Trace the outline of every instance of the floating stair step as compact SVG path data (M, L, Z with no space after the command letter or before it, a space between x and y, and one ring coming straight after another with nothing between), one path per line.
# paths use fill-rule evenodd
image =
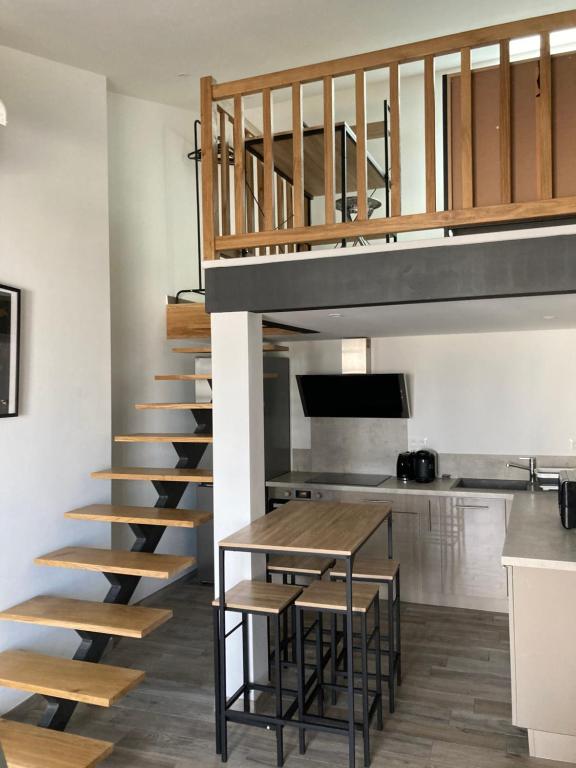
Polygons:
M193 381L197 380L212 381L212 374L162 374L160 375L155 375L155 380L162 381ZM266 379L274 379L278 378L278 373L264 373L263 378Z
M9 768L93 768L101 761L110 755L114 745L111 743L16 722L0 719L0 742Z
M143 680L145 675L144 671L66 659L20 650L11 650L0 654L0 686L17 689L99 706L109 707Z
M211 347L174 347L171 351L178 353L201 355L211 355ZM284 346L273 344L265 344L263 346L263 352L272 352L289 351L289 348Z
M163 579L168 579L194 565L197 561L194 557L115 550L80 547L66 547L36 558L35 564L92 571L103 573L110 573L139 576Z
M37 596L0 613L0 620L4 620L107 634L126 637L142 638L170 619L174 613L170 610L147 608L138 605L130 606L50 596Z
M194 433L135 433L137 434L118 435L113 438L117 442L142 443L201 443L208 444L213 442L213 435Z
M91 476L96 479L119 480L141 480L171 482L213 483L212 469L196 468L189 469L185 468L158 468L136 467L114 467L104 470L92 472Z
M141 403L135 404L135 408L141 410L149 409L170 410L211 410L213 406L212 402L188 403L180 402L178 403Z
M147 507L111 505L91 505L65 513L65 517L73 519L118 523L156 525L174 527L194 528L212 520L212 513L199 510L151 508Z

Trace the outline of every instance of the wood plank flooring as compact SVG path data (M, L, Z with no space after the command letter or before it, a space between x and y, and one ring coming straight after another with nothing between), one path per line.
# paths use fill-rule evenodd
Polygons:
M404 682L399 691L396 714L385 717L384 732L372 731L373 768L568 768L566 763L528 759L526 733L510 724L510 677L507 616L502 614L402 604ZM70 732L116 743L115 752L101 764L102 768L217 768L221 761L214 753L211 607L212 589L187 580L171 585L144 602L150 606L172 609L175 617L144 640L121 639L105 657L106 664L126 665L147 671L144 682L107 711L80 705L71 722ZM344 739L322 734L310 734L307 755L298 756L296 730L285 729L286 768L347 768L347 749ZM252 765L275 767L275 737L272 732L232 724L229 729L229 768ZM34 698L10 714L9 718L36 723L40 702ZM357 740L357 766L362 767L361 738Z

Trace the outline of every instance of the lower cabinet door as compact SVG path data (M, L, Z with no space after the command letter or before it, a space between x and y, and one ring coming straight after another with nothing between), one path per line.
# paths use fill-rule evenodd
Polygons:
M443 544L442 551L442 590L450 605L450 597L474 598L478 600L465 603L455 600L452 604L466 607L483 607L482 599L506 601L507 589L505 569L500 564L505 535L506 524L505 501L501 499L460 498L453 497L444 499L441 519ZM488 602L485 607L491 607Z
M393 557L400 562L401 596L402 601L413 602L421 602L421 558L420 529L420 517L418 511L405 511L401 512L393 512Z

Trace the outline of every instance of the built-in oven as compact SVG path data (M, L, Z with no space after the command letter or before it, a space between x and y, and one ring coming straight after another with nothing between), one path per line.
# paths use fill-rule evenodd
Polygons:
M320 501L327 498L326 494L331 492L318 490L298 488L272 487L268 489L267 499L267 513L293 500L306 501Z

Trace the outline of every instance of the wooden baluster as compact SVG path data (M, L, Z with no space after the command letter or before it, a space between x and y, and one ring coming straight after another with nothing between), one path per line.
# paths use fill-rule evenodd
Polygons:
M399 70L398 63L392 63L389 68L390 90L390 152L391 156L390 160L391 166L390 170L391 196L391 216L401 216L401 170L400 147L400 93Z
M224 110L220 109L219 116L220 152L221 157L220 168L221 211L221 227L223 235L230 234L230 178L229 155L229 147L227 139L227 130L228 116Z
M334 118L334 85L332 76L326 76L323 81L324 133L324 181L325 203L325 224L333 224L335 220L335 210L334 206L335 194L335 141Z
M203 243L203 259L212 260L216 258L215 239L218 233L218 204L217 147L213 129L213 109L212 88L215 81L211 76L201 78L201 145L202 159L201 163L202 181L202 221Z
M434 55L429 55L424 59L425 91L425 156L426 178L426 212L431 213L436 212L436 148L435 125L436 118L435 99L435 82Z
M263 201L264 197L264 169L263 162L258 159L256 163L257 171L257 189L258 211L258 231L260 232L265 229L264 224ZM266 255L266 247L259 247L259 255Z
M235 205L235 233L240 234L245 233L245 134L243 102L241 94L234 97L234 123L233 128L234 150L234 173Z
M284 182L281 176L277 174L276 177L276 196L277 218L277 229L285 229L284 197ZM285 245L278 246L278 253L282 253L286 252Z
M357 220L366 220L368 216L367 193L368 195L367 182L367 145L366 122L366 92L365 71L357 71L355 74L356 138L357 142L356 149L356 177L357 199Z
M539 199L548 199L553 197L552 146L552 99L551 74L550 37L548 33L540 34L539 85L539 91L536 98L537 120L536 124L537 158L537 186Z
M262 91L263 111L263 147L264 169L264 187L263 194L264 230L272 230L274 227L274 170L273 147L272 108L272 103L271 90L267 88Z
M246 232L254 232L255 230L254 214L255 210L254 199L255 192L254 181L254 157L249 153L246 154L246 217L247 223Z
M287 228L293 228L293 189L291 184L287 182L286 185L286 224ZM295 249L293 244L289 244L287 247L287 252L293 252Z
M500 100L499 123L500 157L500 203L510 203L512 199L511 152L511 111L510 107L511 93L511 82L509 40L500 41Z
M304 186L303 127L302 104L302 87L301 83L294 83L292 86L292 121L293 143L293 199L294 227L300 227L304 226Z
M473 185L472 102L472 87L471 54L470 47L461 49L460 106L461 134L461 163L462 185L462 208L465 209L473 207L474 202Z

